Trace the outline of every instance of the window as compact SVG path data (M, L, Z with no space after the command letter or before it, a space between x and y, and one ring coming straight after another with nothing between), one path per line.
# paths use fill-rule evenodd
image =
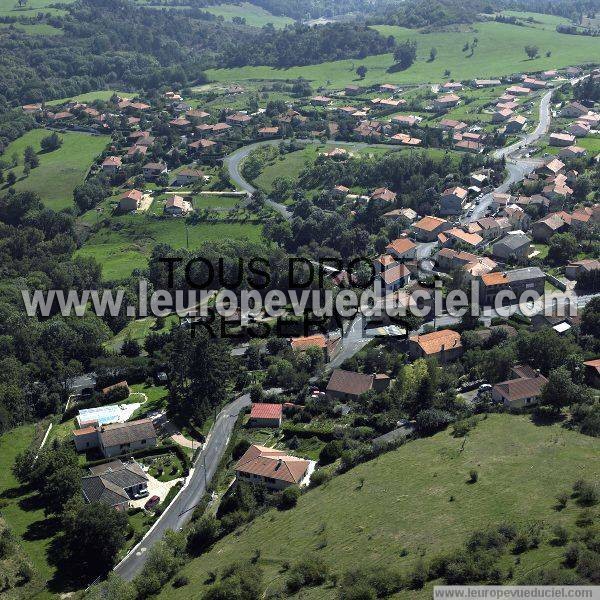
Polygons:
M141 444L146 444L146 440L144 438L142 441L141 439Z

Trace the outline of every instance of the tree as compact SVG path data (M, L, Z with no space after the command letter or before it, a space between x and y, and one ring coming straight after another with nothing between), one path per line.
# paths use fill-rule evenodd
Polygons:
M582 312L581 327L581 333L592 336L599 340L600 336L600 297L596 296L586 305Z
M398 44L394 52L395 69L400 70L404 70L410 67L416 59L416 55L417 45L416 41L411 40L407 40L399 44Z
M29 165L33 169L39 166L39 159L37 154L32 146L26 146L24 153L24 163Z
M429 62L431 62L435 61L438 52L436 48L434 47L433 47L430 49Z
M102 202L107 197L108 193L106 187L96 179L92 179L75 187L73 193L74 201L81 213L83 213L93 208Z
M141 352L141 348L139 343L135 340L131 338L127 338L123 343L121 350L121 354L128 357L135 357L140 356Z
M61 514L67 502L80 493L81 487L81 474L79 468L67 465L51 474L46 481L41 491L41 497L45 505L45 510L46 514Z
M63 142L62 137L61 139L56 132L55 132L41 139L41 147L44 152L50 152L56 150L61 147Z
M548 382L543 386L540 401L540 405L548 407L557 413L564 407L572 404L578 400L578 386L572 382L571 375L565 366L561 366L549 373Z
M126 513L115 510L107 504L94 502L89 504L78 504L66 513L64 520L64 539L69 560L74 568L85 570L92 574L102 574L108 571L113 565L119 551L125 543L128 521Z
M549 241L548 260L556 264L563 264L568 262L577 254L579 247L577 240L571 233L557 233L552 236Z
M526 54L529 58L529 59L533 59L537 57L539 54L539 50L538 46L532 45L526 45L524 49Z
M325 445L321 450L319 456L319 463L322 465L327 465L332 463L339 458L342 454L344 446L342 440L333 440L325 444Z
M356 69L356 73L361 80L365 78L367 71L368 70L366 66L362 65L361 65Z
M221 526L219 520L213 515L210 514L203 517L193 525L188 534L187 541L187 548L189 553L198 556L208 549L218 538L221 532Z
M7 185L10 187L12 186L16 183L17 179L16 175L15 175L14 171L9 171L6 178Z
M281 510L287 510L292 508L296 506L298 499L301 494L300 489L296 486L290 486L281 492L278 501L278 508Z

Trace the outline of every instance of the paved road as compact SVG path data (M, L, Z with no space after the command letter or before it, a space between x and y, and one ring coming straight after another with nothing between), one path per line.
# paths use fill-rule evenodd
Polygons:
M213 427L204 448L197 458L184 487L148 533L120 563L113 570L124 579L130 581L139 573L145 564L149 549L163 537L167 530L179 530L190 521L194 508L202 498L206 490L205 482L210 482L216 470L226 448L239 413L251 403L249 394L240 397L221 410ZM206 465L206 474L204 469Z

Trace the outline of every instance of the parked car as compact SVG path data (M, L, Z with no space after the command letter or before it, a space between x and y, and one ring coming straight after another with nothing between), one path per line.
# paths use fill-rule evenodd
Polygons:
M147 510L150 510L156 506L160 501L160 497L156 495L153 495L146 503L143 507Z

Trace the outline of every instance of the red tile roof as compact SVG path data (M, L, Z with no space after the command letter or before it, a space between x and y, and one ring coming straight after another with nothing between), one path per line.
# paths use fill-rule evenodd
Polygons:
M282 451L252 444L235 466L236 471L246 474L251 474L283 481L294 484L299 484L304 476L310 463L306 460L287 455Z
M250 419L280 419L282 416L282 404L264 403L253 403L251 408Z

